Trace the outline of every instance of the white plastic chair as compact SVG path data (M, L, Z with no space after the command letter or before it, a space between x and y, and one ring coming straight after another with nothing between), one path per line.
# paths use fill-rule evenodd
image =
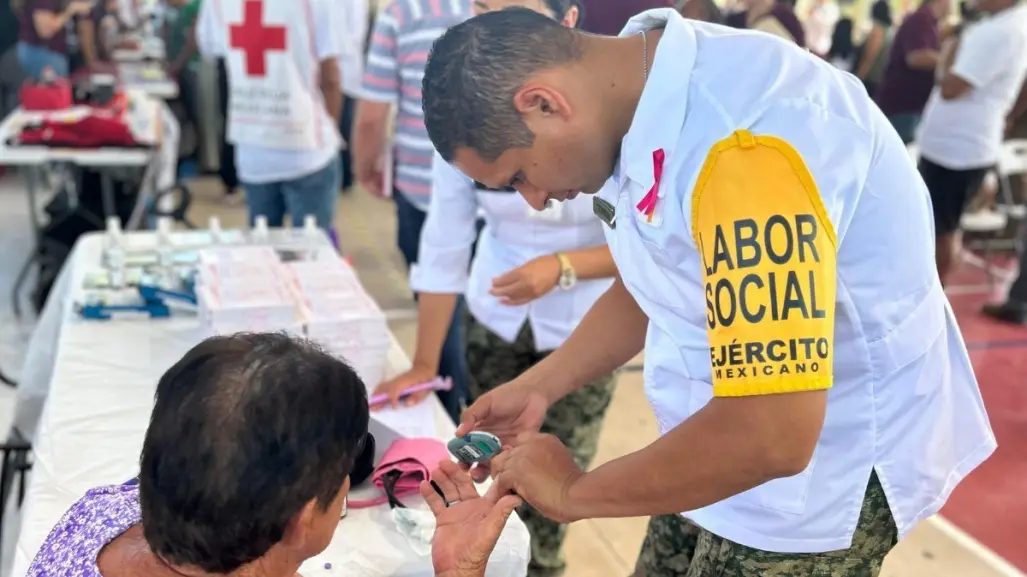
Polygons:
M1018 254L1022 249L1024 220L1027 215L1027 206L1015 199L1010 181L1010 176L1027 175L1027 140L1020 139L1006 141L1003 145L998 163L988 176L997 180L998 195L994 209L964 214L961 218L961 226L964 231L977 234L983 237L972 247L981 252L981 257L967 249L962 258L970 264L983 269L987 274L989 287L993 287L995 279L1007 280L1012 271L992 264L989 258L994 251L1011 250ZM1008 229L1010 221L1018 224L1010 239L1003 235Z

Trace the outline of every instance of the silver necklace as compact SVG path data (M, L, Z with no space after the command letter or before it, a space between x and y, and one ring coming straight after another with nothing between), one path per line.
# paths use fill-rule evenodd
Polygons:
M649 71L648 52L648 48L646 32L642 31L640 33L643 40L643 66L644 82L647 82L648 78Z

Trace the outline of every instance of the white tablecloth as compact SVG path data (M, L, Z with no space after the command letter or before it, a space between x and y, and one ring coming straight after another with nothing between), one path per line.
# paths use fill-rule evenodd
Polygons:
M157 381L160 375L203 337L197 319L189 316L153 321L82 321L71 309L85 274L101 261L103 236L95 233L80 240L52 294L29 347L16 410L16 426L31 434L32 413L44 406L34 440L35 462L25 503L20 533L15 553L13 577L24 577L32 558L63 513L90 488L123 482L137 474L138 460ZM433 576L430 558L414 551L393 527L388 506L353 511L340 523L330 549L304 566L301 572L307 577L324 575L369 576ZM512 517L490 562L489 574L498 577L520 577L525 574L529 553L529 538L522 521ZM449 439L455 429L436 399L431 397L439 439ZM410 363L395 341L389 356L389 373L405 369Z
M134 61L121 61L116 64L120 81L126 89L142 91L149 96L164 100L171 100L179 96L179 87L176 81L168 76L162 62L151 63ZM148 72L153 73L153 77L147 76Z
M37 166L52 162L71 162L81 166L98 167L118 167L147 166L156 171L156 187L158 191L167 189L175 185L180 134L180 126L173 113L162 100L136 93L131 95L135 103L130 121L133 133L141 142L152 143L155 149L138 149L109 148L91 149L63 148L40 146L10 146L7 141L19 134L25 123L42 118L41 114L28 112L18 109L11 112L0 124L0 162L9 166Z

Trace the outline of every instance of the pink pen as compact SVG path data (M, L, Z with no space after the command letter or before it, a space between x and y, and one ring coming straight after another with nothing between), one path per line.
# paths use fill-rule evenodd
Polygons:
M403 391L400 396L401 399L414 393L430 390L439 391L447 391L452 389L453 384L450 378L437 377L430 381L410 387ZM379 394L369 398L369 406L375 406L388 402L390 398L388 394Z

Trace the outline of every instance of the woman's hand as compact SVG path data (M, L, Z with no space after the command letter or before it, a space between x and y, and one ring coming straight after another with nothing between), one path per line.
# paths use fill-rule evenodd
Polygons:
M523 265L493 279L493 286L489 293L498 298L502 304L513 306L525 304L543 296L555 288L559 280L561 272L561 265L559 259L554 255L548 255L534 259Z
M500 497L494 490L484 497L479 495L469 475L456 464L444 460L432 474L433 481L440 491L441 495L428 483L421 483L420 490L436 519L436 526L432 546L432 557L435 573L449 577L484 577L487 562L510 515L521 502L516 496L508 495Z
M371 406L373 410L379 410L388 406L399 407L400 399L404 391L414 386L422 384L437 378L437 371L420 366L414 365L411 369L393 378L378 385L373 394L386 394L389 398L387 402ZM430 389L413 393L404 398L404 405L414 405L419 403L433 393Z

